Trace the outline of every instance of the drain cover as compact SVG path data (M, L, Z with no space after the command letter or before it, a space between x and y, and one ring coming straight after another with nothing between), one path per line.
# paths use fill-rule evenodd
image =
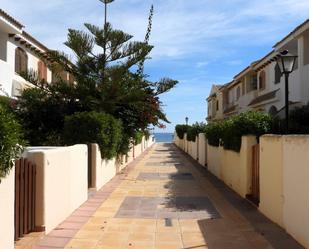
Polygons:
M165 226L170 227L172 227L172 220L169 218L165 218Z

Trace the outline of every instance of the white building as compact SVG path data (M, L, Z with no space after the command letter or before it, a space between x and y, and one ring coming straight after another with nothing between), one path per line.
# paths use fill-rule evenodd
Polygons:
M298 56L294 71L290 74L289 81L289 104L291 109L296 106L305 105L309 102L309 20L307 20L296 28L289 34L280 41L274 45L273 50L263 58L253 63L234 77L233 81L219 88L215 84L207 100L208 104L208 115L207 120L211 122L217 120L226 118L232 115L250 110L259 110L274 115L283 116L285 104L285 80L281 73L276 61L276 57L281 51L288 50L290 54ZM213 108L214 103L221 105Z
M299 56L294 70L290 75L289 80L289 97L291 110L294 106L306 105L309 101L309 20L307 20L276 44L271 52L261 59L253 63L234 77L233 81L220 88L222 95L222 99L223 119L232 115L250 110L259 110L273 115L284 116L285 98L285 80L281 73L276 61L276 57L281 51L288 50L290 54ZM215 121L214 117L214 113L208 110L208 121ZM210 106L210 98L212 95L211 102L216 101L212 92L207 100ZM216 96L221 96L217 92Z
M38 73L39 79L43 79L49 83L52 81L52 72L45 64L41 58L47 58L46 53L49 49L29 34L24 31L24 26L12 17L2 10L0 8L0 95L6 95L10 97L15 97L20 95L20 91L28 87L33 87L33 85L20 76L20 73L32 70ZM68 82L69 78L68 73L64 73L60 76Z

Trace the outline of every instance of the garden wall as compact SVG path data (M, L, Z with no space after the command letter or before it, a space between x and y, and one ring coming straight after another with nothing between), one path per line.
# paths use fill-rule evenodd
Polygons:
M196 139L196 142L186 141L184 138L184 151L196 160L198 160L200 164L204 166L207 163L208 170L217 177L223 181L235 191L243 197L246 197L246 195L251 193L252 153L252 146L257 143L255 136L246 136L242 137L242 145L241 149L239 153L232 151L228 150L224 150L222 146L217 147L208 145L204 134L199 134L199 139ZM181 144L180 139L176 138L175 141L176 144Z
M14 195L15 187L14 183L15 175L15 169L13 168L10 173L7 177L1 180L0 187L0 248L7 249L14 249Z
M245 199L246 195L251 193L251 184L252 176L251 178L252 170L252 146L257 143L255 136L243 136L242 139L241 149L239 153L229 150L222 149L218 151L222 152L220 156L221 158L221 179L230 187Z
M191 152L190 154L193 159L198 160L198 150L199 150L198 146L199 142L198 141L198 137L196 137L196 141L194 142L190 142L191 146Z
M100 189L118 173L122 170L131 162L140 155L148 148L153 144L153 140L152 135L148 140L143 137L141 144L132 147L128 154L127 160L125 160L126 156L121 156L117 160L116 158L109 160L102 159L98 144L92 144L92 160L94 160L92 163L93 168L92 171L92 182L93 186L91 186L97 190ZM133 152L134 149L134 153ZM133 155L134 154L134 158Z
M217 147L209 145L207 147L207 166L209 171L214 175L219 178L221 178L222 159L222 152L223 148L221 147Z
M204 133L200 133L198 137L198 161L202 166L206 166L207 162L207 142L206 137Z
M309 169L308 165L309 159L309 136L292 135L288 136L282 136L266 135L261 138L261 158L260 156L261 164L260 171L261 183L260 181L261 195L260 210L269 218L283 227L290 234L305 247L309 249L309 214L308 210L309 206L309 180Z
M281 136L267 136L269 135L260 137L260 199L259 210L278 225L283 226L283 164L282 145L283 147Z
M37 172L36 179L37 183L36 202L36 227L44 227L47 234L53 229L83 203L87 200L88 192L87 162L88 158L87 145L74 145L76 146L64 147L53 147L28 148L25 154L29 160L36 164L37 168Z

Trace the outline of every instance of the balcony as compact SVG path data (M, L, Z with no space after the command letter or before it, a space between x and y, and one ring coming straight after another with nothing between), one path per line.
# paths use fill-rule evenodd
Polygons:
M23 78L17 74L15 73L13 77L12 84L12 96L15 97L16 97L20 96L22 91L28 88L31 88L35 86L31 83L27 81Z
M15 97L20 96L21 91L30 87L34 87L34 85L27 81L23 78L14 72L14 70L12 66L6 62L0 59L0 95L6 95L11 97Z
M0 59L0 86L1 90L0 93L2 95L7 95L11 96L12 86L12 80L14 73L13 68L6 62Z

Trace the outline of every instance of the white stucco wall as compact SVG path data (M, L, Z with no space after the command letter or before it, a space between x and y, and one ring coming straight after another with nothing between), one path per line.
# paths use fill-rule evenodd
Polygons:
M221 147L217 147L209 145L207 147L207 162L208 170L217 177L221 179L222 157L222 152L223 148Z
M195 142L191 142L191 157L196 160L198 159L198 148L199 150L198 146L199 144L198 137L197 137Z
M309 187L309 169L308 165L309 159L309 136L285 136L282 138L283 142L283 183L283 194L284 198L283 213L284 229L303 245L307 248L309 248L309 191L308 193Z
M283 193L283 166L282 143L281 136L265 135L260 138L260 199L259 210L278 225L283 226L283 204L284 200Z
M308 195L309 184L308 180L309 174L309 170L308 166L309 156L308 152L309 148L309 136L295 135L284 136L266 135L260 139L261 150L260 165L260 211L283 228L305 247L309 249L309 215L308 211L309 205L309 193Z
M32 69L38 72L38 63L40 59L35 53L28 48L13 39L8 37L8 33L6 33L0 30L0 73L1 71L0 78L0 84L5 92L10 96L17 96L21 93L18 92L26 87L23 87L24 84L28 85L30 83L25 83L25 81L20 79L15 73L15 49L20 46L27 53L28 59L28 70ZM47 82L51 82L52 74L51 76L51 71L47 68ZM1 95L5 95L4 94L0 92ZM19 83L14 83L14 81Z
M198 160L199 164L203 165L201 166L206 166L207 162L207 142L206 137L204 133L200 133L199 136L199 149Z
M25 154L26 157L37 165L37 176L36 211L36 226L45 226L46 233L48 233L67 217L84 202L87 200L88 191L87 162L87 145L77 145L69 147L40 148L30 147Z
M93 187L97 190L101 189L101 188L117 174L116 159L108 160L102 159L98 144L92 144L92 150L93 156L92 158L96 161L92 162L95 167L92 172L92 179Z
M1 179L0 188L0 248L7 249L14 249L14 214L15 182L15 168L13 168L10 173L5 179Z

